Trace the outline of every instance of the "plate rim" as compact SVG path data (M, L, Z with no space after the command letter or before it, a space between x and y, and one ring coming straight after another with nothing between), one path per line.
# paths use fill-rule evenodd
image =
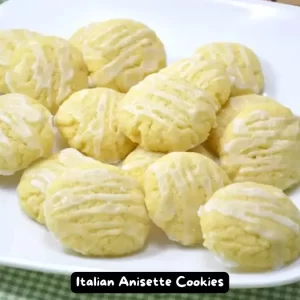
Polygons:
M260 6L271 7L281 7L281 8L293 13L300 14L300 6L293 5L285 3L269 1L267 0L200 0L203 2L212 3L212 2L230 5L239 5L244 4L251 5L255 5L259 4ZM0 7L4 7L13 5L17 5L18 3L22 3L23 5L23 0L5 0L5 2L1 3L0 2ZM131 1L136 2L136 0L127 0L127 3ZM192 0L187 0L184 2L190 1L194 1ZM52 1L50 0L44 0L50 2ZM32 1L37 1L38 3L38 0L34 0ZM159 0L153 0L156 1L161 1ZM74 0L77 1L81 1L79 0ZM86 0L86 2L88 1L90 0Z
M5 258L3 255L0 259L0 267L9 267L23 270L27 271L40 272L47 274L54 274L62 276L69 276L74 272L69 270L64 266L63 268L58 266L58 264L46 264L34 261L30 261L26 259L17 259ZM287 277L283 279L278 279L268 282L263 282L258 279L255 281L250 281L250 283L230 282L230 289L253 289L270 288L279 287L300 282L300 271L299 274L293 274L293 276ZM81 268L75 272L107 272L111 273L120 272L131 272L127 269L116 269L114 270L102 268L97 269L97 270L89 268ZM159 270L157 271L149 271L152 272L164 272ZM171 273L175 271L164 271ZM220 272L227 272L225 271L217 271ZM229 272L229 279L231 275ZM212 271L205 271L208 272L214 272ZM201 273L201 271L198 272Z

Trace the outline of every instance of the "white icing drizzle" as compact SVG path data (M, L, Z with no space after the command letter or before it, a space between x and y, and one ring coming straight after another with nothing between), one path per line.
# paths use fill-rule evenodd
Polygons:
M214 169L213 165L208 165L206 160L204 161L199 160L192 170L190 170L190 164L183 168L182 161L183 153L172 153L172 158L173 164L168 161L159 161L150 165L147 172L152 172L155 176L160 197L160 204L153 217L153 220L157 222L157 224L172 219L178 212L173 197L173 191L169 190L172 185L176 191L176 196L184 199L187 197L200 197L198 189L199 184L204 189L204 199L199 199L199 201L204 201L212 195L215 190L216 185L211 181L215 181L220 187L224 187L224 181L221 175L218 173L217 166ZM195 218L196 214L193 207L191 207L188 202L182 204L183 212L182 218L183 220L183 240L188 243L191 237L191 230L192 222Z
M1 64L4 68L5 67L9 66L11 57L15 49L19 47L22 43L27 42L34 39L37 35L36 33L31 31L25 30L1 30L0 33L0 66Z
M69 148L61 150L58 156L58 161L63 165L66 167L72 167L77 164L80 163L89 163L87 164L94 163L100 163L93 159L84 155L75 149L71 148Z
M141 78L143 78L144 74L150 74L157 70L160 59L152 59L157 57L161 58L163 53L162 49L157 49L153 47L153 40L156 38L153 32L148 28L141 28L136 30L136 32L130 33L124 26L115 24L107 27L105 31L102 27L98 29L96 24L92 24L87 27L80 39L82 46L82 50L85 60L96 60L102 57L108 57L112 53L118 53L106 64L98 69L90 80L91 87L95 85L93 81L96 76L98 84L107 85L126 70L133 72L140 73ZM92 36L93 33L98 31L102 32L93 37ZM141 60L141 55L144 55L142 61Z
M225 216L232 217L247 223L245 230L250 233L254 233L272 242L272 246L271 250L276 262L274 266L275 269L281 268L284 263L283 258L284 256L286 235L269 225L262 223L263 219L272 221L283 226L291 231L297 236L300 234L300 214L297 210L291 215L286 215L282 209L283 205L287 199L283 193L274 191L271 192L257 186L249 187L249 184L246 183L242 184L235 184L234 186L225 188L227 194L226 199L222 197L222 193L218 192L204 205L199 208L198 213L200 218L204 215L213 212L217 212ZM217 233L209 232L204 236L206 245L213 250L217 237ZM221 253L214 253L222 260ZM245 196L254 199L241 200ZM238 267L238 265L232 265L231 267Z
M43 194L45 194L46 190L50 183L54 181L60 173L68 169L75 168L81 164L84 165L85 163L90 164L96 164L97 162L93 159L85 156L78 151L72 148L68 148L59 152L57 159L52 161L50 166L50 161L46 166L46 164L41 168L34 168L30 170L29 176L31 177L30 184L37 189ZM49 161L45 160L44 162L46 163Z
M118 151L118 145L121 145L126 142L127 138L123 134L115 123L115 113L116 103L122 98L113 91L106 90L106 91L91 90L90 92L84 91L80 92L81 101L80 107L82 107L85 100L95 103L96 115L94 116L87 122L86 117L86 113L84 109L71 109L73 117L77 120L78 126L75 136L74 135L73 140L77 145L83 140L89 138L92 146L92 156L96 158L101 157L101 153L105 139L111 139L111 151ZM115 160L117 161L110 161L110 163L118 163L120 159ZM88 99L90 98L96 98L94 99Z
M254 110L247 118L243 119L238 117L233 120L232 126L234 137L228 142L222 145L222 151L229 156L221 158L221 162L224 166L234 159L234 164L240 165L239 176L243 175L248 176L260 173L269 172L279 170L290 169L295 162L287 159L282 159L282 154L288 151L294 151L300 147L300 122L299 118L292 116L288 117L271 117L266 111L258 110Z
M74 116L77 120L79 126L75 136L74 137L74 142L79 143L85 135L90 135L94 138L92 143L93 147L93 153L95 157L99 157L101 149L101 144L105 136L106 126L106 122L109 122L107 127L111 127L110 122L111 124L112 120L106 117L106 115L112 105L111 101L115 101L106 93L101 93L97 104L96 113L96 117L90 120L87 127L84 121L85 115L84 110L78 109L72 111Z
M138 233L141 226L146 226L147 218L146 207L145 209L142 191L138 192L132 193L132 189L138 186L136 181L130 177L117 174L104 169L95 168L87 170L75 170L67 174L68 182L81 182L73 187L63 187L48 197L45 204L47 211L51 208L51 215L70 220L62 235L78 234L83 233L93 228L102 229L106 231L97 233L97 237L110 236L116 236L122 234L126 235L136 241L143 239ZM108 221L99 221L95 223L73 223L71 219L83 217L88 215L92 216L97 215L107 215L113 218L119 216L123 218L118 221L114 220ZM131 225L127 223L127 218ZM69 213L65 213L67 209Z
M69 45L67 45L65 41L57 40L56 39L54 48L55 50L55 54L57 58L58 70L59 68L60 76L60 81L58 85L58 89L56 99L56 105L58 105L72 93L72 88L71 90L70 82L72 81L74 74L74 70L71 59L71 55L70 51L71 49Z
M141 84L141 87L136 87L137 91L139 89L143 90L143 95L138 95L129 99L131 100L121 104L121 108L131 113L136 117L141 115L149 117L155 121L169 127L174 123L170 123L170 119L175 120L175 123L181 126L186 126L188 125L193 126L194 116L205 111L207 120L214 120L216 108L211 101L211 97L207 96L203 91L178 83L172 80L166 80L166 84L169 86L171 91L163 90L155 86L154 80L158 80L165 77L155 73L156 78L152 77L147 78L147 82ZM190 92L196 97L192 99L188 93L186 98L177 96L182 94ZM147 98L147 95L156 96L156 99L161 99L161 101L153 101L151 97ZM177 92L173 92L174 89Z
M182 78L188 80L192 79L193 83L205 90L209 87L209 85L215 82L222 81L226 80L227 78L225 71L221 72L222 65L218 67L218 64L212 62L212 61L200 59L196 56L189 59L181 60L172 64L161 71L162 73L171 74L178 74ZM204 74L201 76L202 72Z
M34 82L35 86L34 90L31 91L35 97L43 97L43 99L46 103L47 107L51 109L62 102L65 98L69 96L71 92L71 87L70 82L72 81L74 74L74 68L70 52L71 50L70 46L67 41L59 39L54 39L47 43L35 41L31 41L26 44L31 54L34 57L34 61L31 67L32 74L29 74ZM28 63L28 53L23 56L19 63L6 73L5 77L5 81L10 91L17 91L18 89L15 85L17 84L25 86L26 82L20 82L16 83L14 78L20 71L18 70L26 70ZM50 58L44 47L49 47L53 49L53 55ZM58 83L55 83L56 78L58 78Z
M41 45L37 42L33 42L29 44L33 55L34 55L34 62L31 67L32 71L32 78L35 82L36 85L35 90L35 94L38 95L45 89L46 91L46 98L47 106L51 108L53 96L52 88L53 84L53 79L52 77L55 70L55 62L53 61L54 57L52 58L47 57L45 52ZM22 61L14 68L13 73L17 70L22 68ZM24 56L24 64L26 60L26 56ZM10 72L8 72L8 77L10 76ZM10 87L11 89L15 87Z
M39 151L39 157L43 157L45 155L44 151L45 151L42 143L42 139L35 129L35 124L47 121L42 111L27 103L26 97L20 94L10 94L8 99L4 99L0 111L0 121L6 124L14 134L18 136L21 142L25 144L30 149ZM16 151L15 146L6 134L0 129L0 147L2 159L6 160L11 165L16 164ZM15 173L11 171L1 170L0 174L5 175ZM48 123L51 127L51 119L49 114L49 121Z
M48 186L48 185L56 179L58 174L55 171L48 168L42 168L44 169L39 169L38 172L36 172L30 182L30 184L44 194L45 193Z
M258 72L260 70L253 70L253 66L252 65L248 54L246 48L241 45L234 51L234 45L229 43L225 43L221 44L217 43L214 43L206 47L204 47L205 51L208 51L208 55L214 60L223 62L226 65L228 74L230 75L232 82L238 89L251 89L255 93L260 93L260 88L257 80L255 74L256 71ZM243 64L242 66L238 64L237 55L241 57ZM200 57L202 52L200 48L199 51Z
M229 190L231 200L222 198L217 195L213 196L207 203L199 208L198 214L201 218L202 213L209 213L215 211L227 216L230 216L241 220L248 223L248 227L253 231L260 235L264 236L267 240L271 237L277 237L278 233L274 232L272 228L263 228L261 231L260 223L261 217L270 219L284 226L296 234L300 232L299 223L296 223L292 218L283 215L280 208L284 200L285 202L285 197L283 193L271 193L263 189L264 188L242 186L242 184L235 184L235 187ZM256 199L258 198L264 200L264 202L260 201L242 200L236 200L245 196ZM300 213L296 216L300 217Z

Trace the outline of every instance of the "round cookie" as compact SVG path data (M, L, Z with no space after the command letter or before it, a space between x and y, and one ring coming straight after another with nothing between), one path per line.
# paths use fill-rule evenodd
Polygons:
M215 162L200 154L188 152L174 152L165 155L149 166L144 176L145 203L151 219L159 227L164 231L170 240L173 240L183 245L195 245L202 242L202 235L197 212L200 205L205 203L210 198L214 192L225 185L229 184L229 180L226 174Z
M85 156L76 150L71 148L67 148L55 154L48 158L37 161L24 171L18 184L17 191L20 205L25 213L31 218L35 220L41 224L45 224L43 204L44 205L46 189L63 171L80 167L101 166L101 163L91 158Z
M41 37L41 35L35 32L29 30L23 29L12 29L8 30L0 30L0 93L8 93L9 91L5 83L5 74L8 69L11 57L16 49L23 43L27 41L34 40Z
M5 81L8 91L13 92L21 93L31 97L37 100L46 107L54 114L60 105L74 92L88 87L88 72L83 60L81 53L67 41L60 38L52 37L42 37L33 41L29 41L19 46L14 52L11 57L9 66L5 76Z
M157 73L150 75L143 81L130 89L130 90L122 100L119 107L118 116L119 125L123 133L136 143L146 150L154 152L161 152L165 153L175 151L185 151L198 145L207 139L210 129L215 126L216 118L216 101L214 97L184 80L179 78L171 78L165 75Z
M142 184L144 183L144 174L148 167L158 159L164 155L163 153L155 152L150 152L143 149L139 147L137 147L134 151L129 154L121 164L121 168L133 176Z
M258 94L262 92L264 87L264 78L260 62L258 58L254 52L246 46L236 43L230 43L213 43L203 46L197 50L197 54L208 60L214 60L224 64L229 75L231 77L232 83L231 95L234 96L245 94L251 94L253 93Z
M250 181L259 183L272 185L284 190L289 188L300 181L300 162L299 158L300 140L300 119L294 115L289 109L277 103L269 101L246 106L232 121L227 127L220 141L220 157L221 165L228 174L233 182L241 182Z
M83 27L76 31L70 39L70 42L82 52L84 59L89 71L89 79L90 87L105 87L114 89L120 92L126 93L130 88L142 80L148 75L157 72L166 65L166 55L163 44L154 32L144 24L132 20L120 19L113 19L97 23L92 23L85 27Z
M47 157L51 154L54 141L54 131L52 123L52 116L47 109L36 101L30 98L20 94L7 94L0 96L0 175L11 175L18 171L26 168L36 160L43 157Z
M44 206L45 218L47 227L62 244L66 247L87 256L120 256L132 253L142 249L146 242L150 226L150 222L144 201L144 196L143 191L139 183L131 176L125 174L122 170L115 166L107 165L103 164L101 167L68 171L55 180L48 188L46 194L46 200Z
M202 58L195 55L192 57L187 59L183 59L175 62L160 71L162 73L173 77L179 77L188 81L192 83L199 88L211 93L218 101L218 105L220 109L224 104L225 104L229 97L231 92L231 86L232 84L229 76L223 64L215 61L202 59Z
M205 146L210 150L216 155L219 156L219 146L220 140L227 126L234 118L246 105L270 101L275 104L275 100L268 97L254 94L231 97L227 102L222 108L217 115L217 126L211 130L210 134L208 138L205 142Z
M94 88L79 91L75 93L61 105L55 117L55 123L63 137L67 140L69 145L74 148L87 155L103 162L112 163L117 163L126 157L136 146L136 145L120 131L116 114L117 109L120 102L125 95L107 88Z
M228 267L244 271L254 271L270 269L277 269L288 263L294 261L298 256L300 248L300 212L290 199L280 190L275 187L251 182L246 182L242 183L234 183L218 190L199 210L200 221L204 239L204 246L210 250L216 255L217 259Z

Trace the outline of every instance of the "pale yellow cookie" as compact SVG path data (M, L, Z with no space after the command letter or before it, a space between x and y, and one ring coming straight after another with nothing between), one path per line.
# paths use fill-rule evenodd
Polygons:
M287 108L277 103L272 103L270 101L249 105L236 116L227 127L220 141L220 157L221 165L228 174L233 182L240 182L251 181L275 186L284 190L292 186L300 181L300 162L299 158L300 140L300 119L294 116L292 112Z
M41 37L39 33L24 29L11 29L9 30L0 30L0 93L8 93L9 91L5 83L5 75L9 67L11 57L12 57L15 50L23 43L27 41L35 40Z
M162 73L173 77L179 77L184 79L192 83L196 86L208 92L212 93L218 101L219 107L220 108L225 104L229 97L231 92L231 86L232 84L229 76L223 64L212 60L207 60L202 58L197 55L195 55L187 59L183 59L175 62L160 71Z
M117 163L126 157L136 146L136 145L120 131L116 113L118 106L124 95L108 88L94 88L79 91L75 93L61 105L55 117L55 123L63 137L67 140L70 146L77 149L87 155L103 162L112 163Z
M218 190L199 210L200 222L204 239L204 246L210 250L216 255L217 259L227 267L243 271L260 271L268 269L277 269L295 260L298 256L300 248L300 212L290 199L280 190L272 186L264 185L250 182L232 184Z
M138 147L125 158L121 165L121 168L133 176L142 184L144 183L144 174L148 167L158 159L164 155L163 153L155 152L150 152Z
M114 19L96 23L92 23L77 30L70 39L70 42L82 52L90 74L89 79L90 87L106 87L114 89L120 92L126 92L133 86L150 74L158 71L166 65L166 56L163 44L157 36L154 31L143 24L132 20L120 19Z
M197 213L199 206L207 201L215 191L224 186L229 184L229 180L225 172L212 160L198 153L184 152L173 152L164 156L149 166L144 176L145 201L150 217L154 223L164 231L169 239L184 245L194 245L202 243L202 235Z
M219 156L219 146L220 140L227 126L232 120L246 105L269 101L275 102L276 101L268 97L255 94L246 95L231 97L228 101L222 108L217 115L217 126L211 130L210 134L208 138L205 142L205 146L210 150L216 155Z
M80 52L67 41L60 38L52 37L41 37L41 38L21 44L13 53L11 57L9 66L5 76L5 83L9 92L15 92L24 94L37 100L46 107L54 114L60 105L74 92L88 87L88 72L83 60Z
M160 152L185 151L194 147L205 141L209 134L210 129L215 125L216 119L216 101L214 97L184 80L177 78L171 78L165 75L159 73L157 74L149 75L146 79L131 89L122 100L119 108L118 119L120 127L124 134L130 138L133 142L137 143L146 150L156 152Z
M23 43L27 41L35 40L41 37L41 35L35 32L29 30L21 29L12 29L8 30L1 30L0 33L0 93L8 93L9 91L5 83L5 76L6 72L9 68L10 60L15 50Z
M149 232L150 222L144 201L144 196L142 188L138 182L131 176L127 175L119 168L115 166L101 164L103 165L97 168L77 169L65 173L58 178L48 187L44 206L45 218L47 227L62 244L66 247L87 256L119 256L129 254L142 249L145 244Z
M0 96L0 175L11 175L18 171L26 168L36 160L43 157L47 157L51 154L54 141L54 131L52 123L52 116L48 110L36 101L30 98L20 94L7 94Z
M23 210L28 216L41 224L45 224L43 206L45 199L46 188L62 173L67 170L80 167L101 166L101 163L91 158L85 156L76 150L71 148L67 148L55 154L48 158L40 160L33 164L25 170L21 177L17 190L20 204Z
M201 55L203 59L214 60L224 64L229 75L231 77L232 83L231 95L233 96L252 93L258 94L262 92L264 87L264 78L260 62L258 58L254 52L246 46L236 43L231 43L227 42L225 43L213 43L203 46L197 50L197 54Z

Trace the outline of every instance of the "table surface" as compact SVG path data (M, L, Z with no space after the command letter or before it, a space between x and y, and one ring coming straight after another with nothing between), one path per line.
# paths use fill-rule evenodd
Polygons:
M77 295L71 292L70 287L70 279L68 276L49 274L6 267L0 267L0 300L76 300L94 300L98 299L105 300L158 300L162 299L185 300L266 300L289 300L300 299L300 282L295 284L275 288L232 290L225 294L162 294L119 294ZM279 0L276 2L283 2L292 1L289 3L298 4L297 0ZM0 0L0 5L4 0Z
M298 6L300 6L300 0L277 0L272 2L277 2L286 4L290 4Z

